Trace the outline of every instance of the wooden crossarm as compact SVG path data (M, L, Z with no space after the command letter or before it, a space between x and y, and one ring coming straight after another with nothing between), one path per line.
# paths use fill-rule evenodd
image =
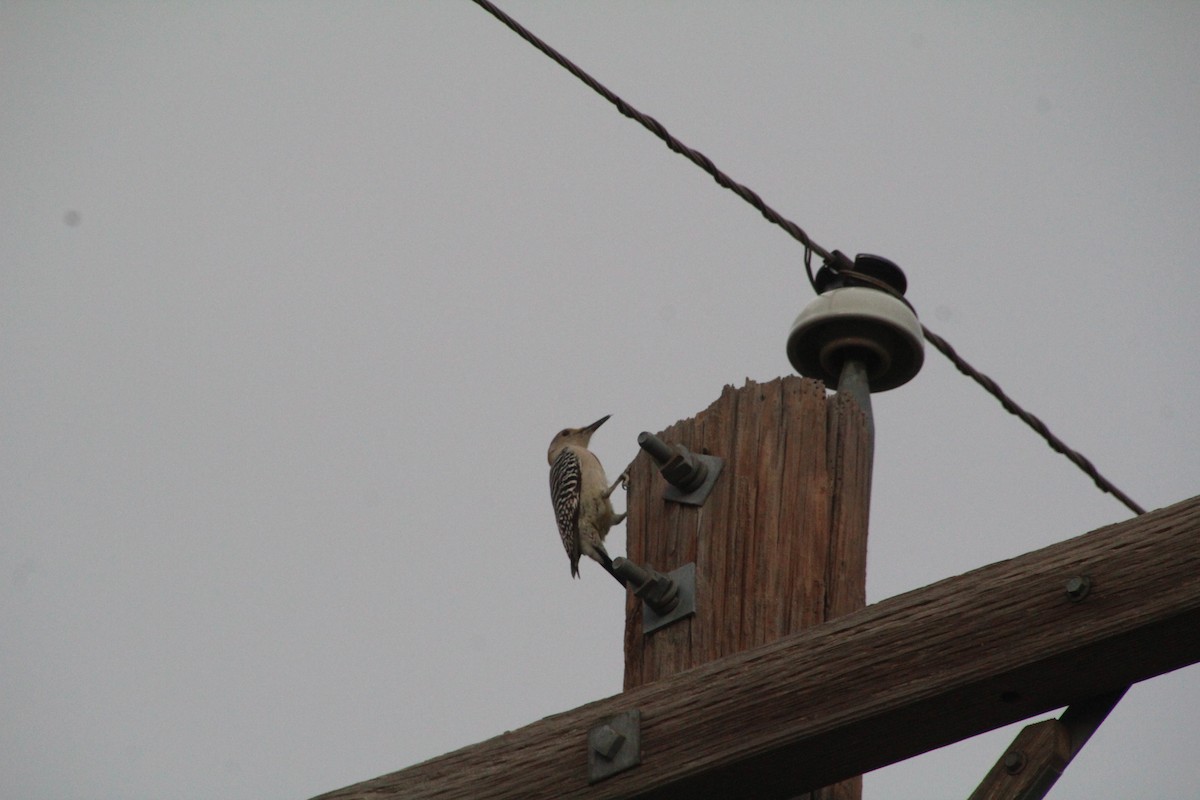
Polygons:
M403 770L320 796L320 800L360 798L755 798L787 798L959 740L1200 661L1200 501L1199 497L900 595L813 629L569 711ZM641 765L592 785L587 780L587 730L611 714L634 709L641 711ZM1091 586L1080 600L1068 597L1066 582L1086 575Z

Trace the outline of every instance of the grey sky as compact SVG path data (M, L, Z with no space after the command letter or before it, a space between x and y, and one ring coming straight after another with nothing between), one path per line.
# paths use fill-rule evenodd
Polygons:
M611 580L589 563L573 582L550 515L544 451L554 430L614 414L593 444L611 471L636 455L635 436L703 410L726 384L790 373L783 347L791 320L812 297L794 241L470 3L92 3L8 2L0 12L0 648L0 796L32 799L299 798L382 774L621 690L623 603ZM833 249L883 254L902 265L920 317L1150 509L1196 495L1200 464L1200 371L1196 367L1200 186L1200 5L1189 3L902 4L898 3L508 3L505 9ZM932 351L912 384L876 397L878 436L868 590L873 601L1126 518L1129 514ZM1200 792L1200 673L1194 667L1136 686L1057 786L1054 798L1194 797ZM1015 733L1008 728L867 776L866 798L964 798Z

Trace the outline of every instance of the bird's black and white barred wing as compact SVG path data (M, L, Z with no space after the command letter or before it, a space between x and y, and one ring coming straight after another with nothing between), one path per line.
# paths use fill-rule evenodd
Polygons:
M570 559L572 576L578 577L579 573L578 565L581 553L579 525L580 503L582 480L580 457L568 446L563 449L552 464L550 474L550 490L559 532L564 547Z

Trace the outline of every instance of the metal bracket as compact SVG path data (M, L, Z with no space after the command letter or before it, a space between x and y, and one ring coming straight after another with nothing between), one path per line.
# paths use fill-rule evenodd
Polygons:
M592 784L640 764L640 710L634 710L615 715L588 731L588 783Z
M660 614L648 602L643 602L643 631L644 635L696 613L696 583L695 562L684 565L667 574L667 578L673 582L678 589L677 602L672 609Z
M638 435L638 443L655 461L669 485L664 492L664 499L683 504L698 506L703 505L716 482L724 463L720 457L693 453L680 444L670 445L647 431Z

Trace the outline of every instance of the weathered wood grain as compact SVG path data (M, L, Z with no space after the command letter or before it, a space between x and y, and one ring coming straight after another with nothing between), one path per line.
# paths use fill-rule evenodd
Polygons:
M641 603L631 600L627 606L625 689L630 689L729 654L768 643L865 604L866 537L870 487L870 440L862 412L847 398L827 397L820 382L790 376L764 383L748 381L740 390L727 385L718 400L695 417L678 422L659 434L663 440L726 459L720 479L704 506L699 508L668 502L661 496L666 485L650 458L642 453L634 463L628 504L627 537L629 558L666 572L694 560L697 571L697 615L645 636L641 632ZM831 600L826 594L831 586L838 594ZM830 490L835 481L843 494Z
M829 423L829 452L832 516L828 538L829 558L824 619L831 619L865 606L867 539L872 471L873 445L862 410L852 396L839 394L830 396L828 403Z
M724 658L544 720L396 773L323 795L322 800L395 797L432 798L785 798L1080 700L1200 661L1200 501L1199 497L911 592L769 644ZM589 787L587 783L586 733L599 720L630 708L642 712L642 765ZM1092 577L1092 590L1081 603L1068 600L1064 581L1080 573Z
M727 387L709 408L660 432L659 437L698 453L718 455L726 460L718 483L702 509L664 501L661 494L666 486L649 456L640 455L633 474L638 491L628 498L627 540L629 556L665 572L694 560L697 571L697 614L646 636L641 635L641 609L632 603L627 608L625 685L627 690L748 648L760 646L865 605L867 528L871 478L871 441L864 413L850 397L828 396L822 383L790 376L763 383L747 380L742 388ZM803 800L856 800L862 795L857 778L850 785L819 790Z

